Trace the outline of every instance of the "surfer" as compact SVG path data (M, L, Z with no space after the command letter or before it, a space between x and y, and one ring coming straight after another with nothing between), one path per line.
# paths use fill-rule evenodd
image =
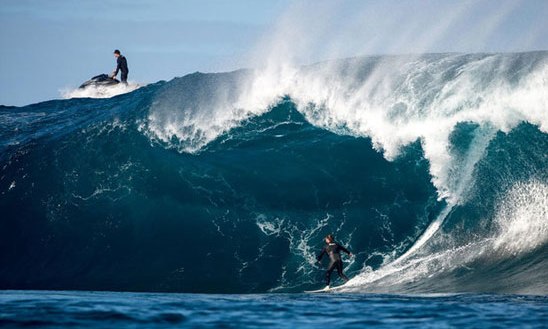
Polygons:
M352 256L352 253L342 246L340 244L336 243L332 234L328 234L325 238L326 245L321 252L317 258L318 262L320 262L324 254L328 255L330 259L330 263L326 272L326 288L324 289L329 289L330 285L331 273L336 269L338 274L345 282L349 280L343 272L343 263L341 258L340 251L344 251L350 256Z
M121 74L121 79L120 79L122 83L127 84L127 79L129 71L128 68L127 61L125 57L126 56L121 55L120 50L116 49L115 51L114 49L114 55L117 59L117 66L110 77L114 79L120 70Z

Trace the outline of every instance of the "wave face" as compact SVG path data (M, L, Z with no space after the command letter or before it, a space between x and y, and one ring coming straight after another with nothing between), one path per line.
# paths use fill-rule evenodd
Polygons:
M326 233L333 233L357 255L346 263L347 273L354 276L343 291L416 293L477 291L548 294L548 169L548 51L511 54L436 54L416 56L383 56L346 59L297 68L286 67L215 74L195 74L142 87L134 92L107 99L76 99L51 101L18 108L0 107L0 289L65 289L227 292L301 291L322 285L323 271L314 261Z

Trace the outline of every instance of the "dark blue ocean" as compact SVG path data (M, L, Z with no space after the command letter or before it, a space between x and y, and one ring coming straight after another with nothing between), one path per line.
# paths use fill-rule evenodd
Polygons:
M207 294L155 293L52 291L5 291L0 293L0 326L8 328L167 328L316 328L320 327L355 328L373 327L380 328L545 328L548 320L548 301L546 297L511 295L466 294L462 295L427 295L337 294L231 294L225 295Z
M127 90L87 89L70 94L78 98L52 100L22 107L0 106L0 322L8 326L155 327L179 325L245 327L268 325L274 327L361 326L504 327L541 327L546 322L548 264L548 51L500 54L440 54L360 57L324 62L287 70L242 70L224 73L196 73ZM329 232L356 256L344 258L344 268L351 281L328 295L307 295L302 292L323 287L326 263L317 263L315 258Z

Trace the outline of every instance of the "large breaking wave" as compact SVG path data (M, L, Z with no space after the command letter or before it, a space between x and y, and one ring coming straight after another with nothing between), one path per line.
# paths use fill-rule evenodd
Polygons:
M474 291L547 293L548 211L548 94L548 51L510 54L435 54L416 56L374 56L331 61L298 68L281 66L274 70L245 70L216 74L197 73L143 87L131 93L108 99L76 99L46 102L19 108L2 107L0 114L0 288L145 290L211 292L299 291L320 285L323 273L314 260L324 235L332 232L357 255L346 264L354 278L343 290L365 292L451 292Z

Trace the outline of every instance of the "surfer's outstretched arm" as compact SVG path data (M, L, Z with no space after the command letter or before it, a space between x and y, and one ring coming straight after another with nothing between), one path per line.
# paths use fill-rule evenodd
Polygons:
M349 250L339 244L338 245L339 249L343 251L349 255L351 256L352 254Z
M323 256L326 252L326 248L324 247L319 255L318 254L317 260L318 262L321 261L321 260Z

